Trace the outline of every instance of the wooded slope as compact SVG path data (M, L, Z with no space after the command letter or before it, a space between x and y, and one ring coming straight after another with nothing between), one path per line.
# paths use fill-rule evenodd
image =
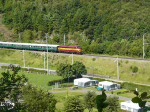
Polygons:
M53 44L55 43L59 44L63 44L63 35L66 34L66 40L68 45L70 44L74 45L76 44L81 45L85 53L90 53L111 54L111 55L115 54L131 56L142 56L142 38L145 33L145 41L150 42L149 36L150 28L150 1L148 0L16 0L0 0L0 12L4 14L3 23L9 27L10 29L14 29L14 33L18 34L18 33L22 32L21 39L22 42L31 42L37 40L41 40L45 37L45 33L49 33L51 35L51 39L49 39L49 43ZM145 46L146 56L149 57L150 55L150 46ZM20 41L17 36L14 39L14 41Z

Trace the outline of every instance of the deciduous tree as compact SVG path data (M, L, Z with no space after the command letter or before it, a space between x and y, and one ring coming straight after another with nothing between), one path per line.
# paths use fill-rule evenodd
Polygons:
M8 99L14 103L15 103L15 107L14 107L17 112L17 110L19 108L21 107L17 107L19 105L19 101L21 93L21 89L27 81L27 78L23 75L19 75L18 72L20 69L20 67L19 66L15 66L11 65L9 66L10 70L9 68L6 72L2 72L2 77L0 79L0 101L2 102L6 100L4 99Z
M22 92L24 103L23 102L24 108L22 109L26 112L55 112L56 106L55 108L56 104L56 101L54 97L51 93L47 92L44 91L30 85L28 85L24 87Z
M76 61L78 62L75 62L72 66L73 75L77 77L81 77L82 74L86 75L87 73L87 71L85 65L83 63Z

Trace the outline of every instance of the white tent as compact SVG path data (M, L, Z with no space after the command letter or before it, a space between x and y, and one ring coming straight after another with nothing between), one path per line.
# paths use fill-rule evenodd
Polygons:
M115 90L120 88L120 85L112 82L106 81L101 81L103 82L99 82L98 87L105 89L106 91Z
M136 103L131 102L133 101L128 101L124 102L121 102L121 109L124 110L128 111L129 112L140 112L140 108L138 104Z
M79 87L86 87L90 86L90 79L88 78L77 78L79 79L74 79L74 85L78 86Z

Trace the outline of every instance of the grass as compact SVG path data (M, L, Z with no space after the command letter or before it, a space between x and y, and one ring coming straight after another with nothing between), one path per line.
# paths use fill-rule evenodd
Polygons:
M52 89L52 86L48 86L48 82L54 80L61 79L62 77L54 75L48 75L31 73L24 72L20 72L17 74L21 75L24 74L28 79L29 83L33 84L32 85L47 91ZM0 78L1 76L1 72L4 72L4 70L0 69Z
M124 81L133 82L137 83L148 84L150 85L150 75L149 77L150 72L149 68L150 64L150 62L144 62L136 61L138 62L132 61L126 61L120 60L119 63L119 71L120 79ZM117 65L115 61L115 59L105 58L100 58L86 57L82 55L74 55L73 60L74 58L74 63L75 61L79 61L81 62L86 66L88 74L95 74L105 76L109 76L114 79L117 79ZM0 53L0 62L3 63L9 63L18 64L22 66L23 66L23 56L22 51L6 50L2 50L1 48ZM25 55L26 67L33 67L40 68L44 68L44 53L42 52L32 52L34 53L28 52L26 50ZM57 66L61 63L66 63L71 64L72 62L72 55L65 55L61 54L49 53L49 68L52 69L56 70ZM137 66L138 68L138 72L135 74L132 73L132 69L130 69L134 66Z

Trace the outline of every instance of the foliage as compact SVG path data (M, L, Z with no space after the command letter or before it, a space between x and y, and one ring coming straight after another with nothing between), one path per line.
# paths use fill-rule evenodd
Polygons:
M148 96L147 92L142 92L140 95L138 91L134 91L134 95L135 93L136 97L132 98L132 100L133 103L138 103L140 105L138 106L142 108L140 109L144 109L146 105L146 101L147 103L146 99L150 98L150 95Z
M84 102L85 108L86 108L90 111L88 112L91 112L93 111L93 107L95 107L96 97L96 93L93 91L89 91L85 94L84 98Z
M63 83L62 82L61 87L70 87L74 86L73 83Z
M83 112L84 108L83 109L83 105L78 97L72 96L73 97L68 97L68 98L65 103L64 105L65 109L64 108L65 112Z
M122 83L121 87L125 89L130 90L130 91L135 90L136 87L139 91L144 92L144 91L150 90L150 87L148 86L141 85L130 83L124 82L126 83ZM149 91L148 91L149 95L150 93Z
M45 111L51 112L55 112L56 106L55 108L56 104L56 101L54 97L51 93L43 91L44 90L38 90L37 88L30 85L28 85L24 87L22 91L22 95L24 102L23 104L24 108L24 112L38 112L36 111L41 112L47 112Z
M72 66L73 75L77 78L77 77L81 77L82 74L85 74L83 75L87 74L87 71L85 65L81 62L77 62L79 61L75 62Z
M61 76L65 79L68 78L69 79L71 77L75 76L77 79L77 77L81 77L82 74L86 74L87 72L87 71L84 64L80 62L76 62L72 65L68 64L64 64L62 63L58 66L57 71L57 75Z
M62 63L58 66L57 71L57 75L61 76L65 79L73 76L72 67L71 69L72 66L68 64L64 64Z
M35 40L42 39L43 34L47 33L52 34L54 38L49 41L53 43L63 44L62 38L65 33L68 37L69 40L72 35L76 35L76 33L81 36L76 36L73 40L73 44L77 44L82 46L84 53L97 53L114 55L115 54L131 56L138 56L138 57L142 56L142 37L144 33L149 33L150 25L149 19L150 13L149 15L150 7L149 9L150 1L144 1L138 0L134 1L128 0L123 1L115 0L112 1L96 0L91 1L87 0L57 0L53 1L43 0L26 0L21 1L9 0L0 0L0 13L3 13L4 15L3 23L6 25L16 33L24 32L22 37L24 42L31 42L31 40ZM146 53L146 57L150 57L150 46L145 48ZM32 36L34 30L37 36ZM68 39L66 44L71 45ZM149 37L148 35L145 35L145 39Z
M23 75L18 75L18 70L19 72L20 68L21 67L17 66L10 65L9 67L10 69L6 71L8 72L2 72L2 77L0 79L0 101L2 102L6 100L4 99L8 99L14 103L15 103L15 107L14 107L16 110L17 112L17 109L21 108L17 106L19 106L19 101L21 93L21 89L27 81L27 78Z
M102 90L102 94L101 95L97 95L96 98L96 103L98 112L102 112L105 107L106 109L106 105L107 106L105 102L107 97L104 90L103 92Z
M139 67L136 66L132 67L132 71L133 73L137 73L138 72L138 68Z
M52 80L48 82L48 86L51 86L55 84L53 83L61 82L62 80L63 79L59 79L55 80Z
M119 107L120 109L119 105L119 101L118 97L108 97L106 101L107 105L108 106L104 109L102 110L105 112L120 112Z

